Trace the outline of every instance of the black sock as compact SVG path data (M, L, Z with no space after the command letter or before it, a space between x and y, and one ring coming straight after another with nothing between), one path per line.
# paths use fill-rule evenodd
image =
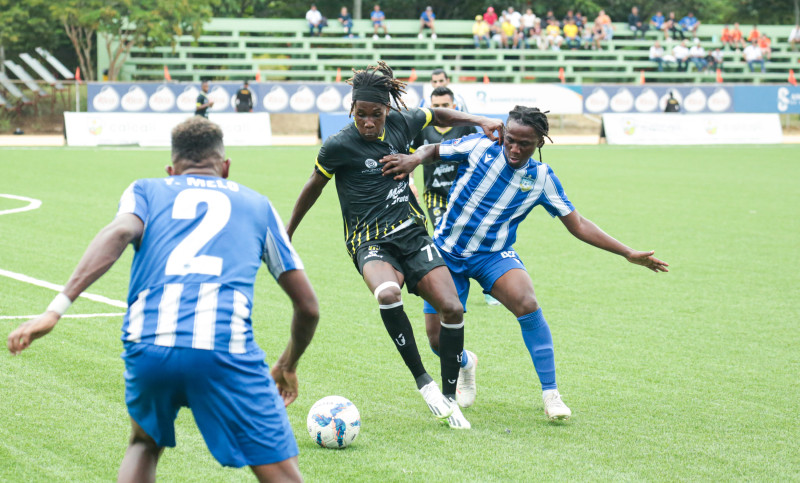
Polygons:
M393 341L398 351L415 379L426 373L425 369L422 363L415 340L412 327L408 318L404 311L402 301L398 305L392 304L391 308L383 308L386 306L381 306L380 313L386 329Z
M456 326L450 326L442 325L439 337L439 345L442 380L442 393L446 396L455 398L456 387L459 374L461 358L463 350L464 338L464 328L463 323Z

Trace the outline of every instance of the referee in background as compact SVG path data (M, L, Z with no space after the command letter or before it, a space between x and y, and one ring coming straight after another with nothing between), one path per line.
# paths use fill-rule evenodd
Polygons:
M251 90L249 88L249 81L245 80L242 88L239 89L236 94L236 98L235 102L236 106L236 112L253 112L253 99Z

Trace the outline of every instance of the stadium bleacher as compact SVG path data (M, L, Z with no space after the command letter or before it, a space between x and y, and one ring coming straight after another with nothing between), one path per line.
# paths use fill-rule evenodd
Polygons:
M221 80L252 79L258 70L262 80L334 81L338 75L348 79L352 67L385 60L394 68L398 77L409 78L414 73L425 80L435 68L444 68L460 81L481 81L486 75L493 82L558 82L562 68L565 83L638 83L644 70L648 82L714 83L717 72L696 72L691 66L687 72L677 72L668 68L660 73L649 59L649 46L663 35L652 30L644 40L633 38L625 23L616 23L614 41L604 41L603 50L474 49L471 32L472 20L440 20L436 23L438 39L418 38L419 22L415 19L389 20L390 40L383 37L373 40L371 23L367 20L356 20L354 27L357 38L346 38L335 22L325 29L321 37L309 37L306 22L302 19L235 19L215 18L204 27L203 34L196 40L190 36L180 36L175 47L133 48L121 71L120 80L162 80L165 65L174 80L198 81L202 78ZM772 37L772 59L766 63L766 73L750 72L739 53L725 50L722 76L726 82L753 83L785 83L789 69L800 69L800 52L791 52L786 39L792 26L759 26L760 30ZM698 37L707 51L722 46L718 39L723 25L700 25ZM102 39L98 39L98 72L108 66L108 59ZM675 42L662 42L667 51Z

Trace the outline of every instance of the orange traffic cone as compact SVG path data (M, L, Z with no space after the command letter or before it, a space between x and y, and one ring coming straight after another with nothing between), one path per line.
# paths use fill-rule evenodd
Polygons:
M337 68L337 72L335 81L338 83L341 82L342 78L341 73L341 68Z
M559 68L558 77L561 83L565 83L565 76L564 69L565 68L561 67Z
M797 86L797 81L793 70L790 70L789 73L788 82L794 86Z
M483 79L483 83L485 84L489 84L490 83L490 79L489 79L488 75L484 75Z
M80 66L76 68L75 79L77 83L80 83L81 81L80 70Z
M256 82L261 82L261 75L260 70L258 70L255 75L255 78Z
M716 73L716 82L719 83L724 83L720 68L717 68Z
M412 82L416 81L418 77L416 72L415 68L412 68L411 70L411 74L408 80L408 82Z
M645 72L646 71L642 70L640 72L640 84L644 84L646 83Z
M164 79L169 82L173 80L172 79L167 66L165 64L164 69Z

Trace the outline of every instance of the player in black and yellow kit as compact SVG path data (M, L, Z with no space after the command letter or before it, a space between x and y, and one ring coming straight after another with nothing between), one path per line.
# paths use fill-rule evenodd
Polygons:
M196 102L196 108L195 115L201 116L207 118L208 118L208 109L213 106L214 102L208 98L209 85L209 81L206 80L201 83L201 91L198 96Z
M236 112L240 112L240 113L253 111L253 98L251 90L249 88L249 81L245 80L242 88L241 88L236 92L235 103Z
M351 112L355 121L327 140L319 151L313 173L299 195L287 226L287 232L291 238L301 220L316 201L329 180L334 176L343 216L346 248L368 287L378 301L382 320L430 409L438 418L446 418L452 428L470 428L454 400L463 348L463 310L451 277L426 230L424 212L411 194L407 180L397 180L383 176L379 160L392 153L408 153L413 138L431 122L440 126L480 125L487 135L495 139L494 130L502 134L502 122L452 110L436 109L400 110L405 84L394 77L391 69L382 61L379 66L357 71L349 82L353 87ZM437 309L442 319L439 345L441 357L442 392L425 370L418 351L410 322L403 308L401 286L405 283L409 292L422 297ZM394 100L396 109L392 109L390 99Z

